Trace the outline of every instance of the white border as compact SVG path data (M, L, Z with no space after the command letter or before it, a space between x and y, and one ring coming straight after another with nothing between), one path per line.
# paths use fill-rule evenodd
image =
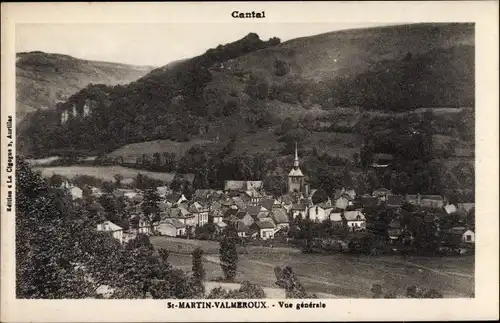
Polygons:
M257 21L231 18L230 13L234 10L247 11L266 11L266 18L257 23L336 23L377 22L392 23L431 22L475 22L476 40L476 245L476 299L413 300L347 299L326 300L327 308L310 310L243 310L239 309L215 310L167 310L164 301L150 300L63 300L59 301L43 300L16 300L14 294L15 275L14 228L14 215L5 212L5 197L2 195L1 239L2 243L1 266L1 322L62 322L79 321L83 322L124 321L243 321L258 320L262 321L383 320L435 320L498 319L498 271L498 109L498 1L441 1L436 2L363 2L217 3L2 3L2 193L4 194L6 115L15 115L15 76L14 27L16 23L186 23L194 24L215 23L239 24L253 23Z

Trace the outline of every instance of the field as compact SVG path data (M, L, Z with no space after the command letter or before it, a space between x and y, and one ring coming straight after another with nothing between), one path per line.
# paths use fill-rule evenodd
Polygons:
M248 247L245 254L239 254L237 281L248 280L268 288L275 288L274 266L291 265L302 283L309 292L331 294L341 298L370 298L372 294L370 290L372 285L377 283L383 286L384 291L404 292L406 287L413 284L425 288L434 288L443 293L444 297L471 297L474 292L474 260L472 256L454 258L450 257L442 258L385 256L375 257L340 254L329 255L305 254L292 249L280 248ZM218 263L218 243L210 241L192 241L161 237L154 237L150 240L156 248L163 247L171 250L169 261L175 266L187 271L191 271L191 258L188 251L200 246L205 250L204 267L207 273L207 279L212 281L221 276L222 272ZM182 245L182 253L175 252L177 245Z
M182 158L185 154L192 146L196 145L200 145L212 143L212 141L200 139L196 139L186 142L176 142L169 140L160 140L143 142L125 145L112 152L107 155L110 157L116 157L120 156L125 157L139 157L144 154L151 155L155 153L162 153L166 152L175 154L177 159Z
M114 174L121 174L123 177L122 183L130 183L140 173L149 177L167 182L171 182L174 177L174 173L163 173L140 170L118 166L58 166L56 167L40 167L34 169L41 171L43 177L49 177L56 173L67 178L72 178L78 175L88 175L106 181L114 181Z

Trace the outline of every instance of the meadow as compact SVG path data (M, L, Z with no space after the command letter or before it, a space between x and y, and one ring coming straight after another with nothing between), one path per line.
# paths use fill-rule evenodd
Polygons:
M369 298L373 295L370 290L373 284L380 284L385 292L393 291L397 293L404 293L405 288L413 284L423 288L433 288L439 291L447 298L473 297L474 291L474 256L450 257L436 257L366 256L343 254L304 254L297 250L289 248L270 248L253 246L245 248L245 253L239 253L237 282L248 280L267 288L276 288L274 270L275 266L291 266L308 292L329 294L333 297L346 298ZM207 280L213 281L222 276L222 272L218 263L218 243L213 241L184 240L162 237L152 237L151 241L156 248L162 247L171 250L169 260L173 265L186 271L191 271L191 260L190 251L199 246L205 251L204 265L207 275ZM178 245L182 245L182 250L177 253Z
M119 166L84 166L79 165L75 166L66 166L44 167L36 167L33 169L40 171L43 177L51 177L54 173L70 179L79 175L86 175L98 178L104 181L115 181L114 177L116 173L123 176L122 183L126 184L133 181L139 173L147 176L150 178L157 179L166 182L170 182L174 179L175 173L164 173L141 170Z

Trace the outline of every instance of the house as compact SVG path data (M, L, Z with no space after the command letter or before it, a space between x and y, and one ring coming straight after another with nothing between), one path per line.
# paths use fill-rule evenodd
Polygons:
M229 209L224 212L223 217L225 219L233 215L237 215L235 214L238 213L239 210L235 209Z
M335 197L334 196L335 206L338 209L342 209L344 210L353 205L353 199L348 194L344 193L337 198Z
M124 239L123 238L123 228L117 225L110 221L106 221L102 223L97 225L97 231L110 232L113 238L117 239L120 243L123 243Z
M131 199L134 203L140 203L144 200L144 196L142 194L138 193L139 194L135 194Z
M325 201L318 204L321 207L325 209L328 209L333 208L333 204L331 199L328 197L329 198Z
M441 209L446 205L445 201L442 196L438 195L423 195L417 194L415 195L406 195L406 198L405 198L408 203L422 207L428 208Z
M245 211L247 211L252 217L257 218L263 218L268 217L269 213L269 210L259 205L255 205L257 206L251 206L246 208Z
M196 189L193 195L193 200L198 201L204 201L208 200L213 193L215 193L215 190L209 189Z
M457 213L457 207L453 204L449 204L445 206L444 205L444 210L448 215L452 214Z
M400 195L389 195L387 198L386 203L386 207L392 209L396 209L402 206L404 201L404 196Z
M229 181L225 181L224 190L227 191L239 191L241 192L246 191L252 188L259 190L263 187L263 182L261 181L243 181L227 180Z
M113 189L112 195L116 198L121 198L125 196L125 194L123 190L119 189L115 189L114 191Z
M82 198L83 194L83 190L80 188L76 186L72 186L69 190L69 191L71 195L73 200L80 199Z
M262 199L264 198L263 194L262 194L254 188L253 187L243 193L249 198L249 202L253 205L255 205L259 204Z
M230 224L236 229L236 230L239 237L246 237L249 231L249 227L244 224L244 223L240 221L237 221Z
M144 234L149 235L151 232L151 227L148 221L147 221L142 217L138 215L137 215L132 218L138 218L138 223L137 228L131 229L132 232L136 234Z
M400 238L402 232L401 229L401 225L399 220L395 219L394 219L389 223L388 228L388 235L391 242L392 243L399 239L399 236Z
M238 196L234 197L233 197L230 199L234 202L233 203L238 209L242 209L246 208L247 204L243 199L242 197Z
M229 226L224 222L223 221L215 223L216 227L217 233L219 233L219 234L223 232L226 227Z
M376 190L372 193L372 196L378 198L379 200L384 202L387 201L388 196L392 195L392 193L391 191L383 187Z
M347 226L354 231L362 231L366 229L366 219L363 213L358 210L354 211L345 211L344 214L345 220L346 218Z
M261 218L256 221L252 224L251 229L257 230L259 238L264 239L262 240L272 239L274 238L274 234L275 232L276 226L272 219L270 218Z
M92 191L91 195L94 197L98 197L102 196L103 193L101 189L96 187L91 187L91 191Z
M263 207L267 210L271 211L273 208L274 207L278 207L281 205L274 199L262 199L259 204L259 205Z
M421 195L420 197L420 201L419 205L422 207L438 209L442 209L445 205L445 202L442 196L438 195Z
M165 198L165 202L169 203L170 205L171 206L178 205L182 203L183 202L188 201L186 197L182 194L178 193L174 193L167 195Z
M228 198L229 199L224 199L219 202L221 205L221 209L225 212L229 209L238 209L238 208L235 204L234 206L234 202L232 199Z
M346 195L352 200L354 200L356 197L356 193L354 189L347 189L347 190L343 187L340 189L336 189L334 195L334 200L338 199L339 198L343 195L345 194Z
M168 211L170 207L166 202L163 201L158 203L158 207L160 211L161 212L163 213L168 212Z
M234 214L232 214L228 216L223 218L223 222L227 223L228 225L232 225L240 220L239 219L235 214Z
M139 192L135 190L131 189L120 189L121 192L123 192L123 196L128 199L132 199L139 194Z
M341 213L337 212L330 212L328 216L330 220L331 220L333 225L339 227L343 225L343 221Z
M156 187L158 194L161 198L165 198L168 195L172 193L168 186L160 186L158 187Z
M418 194L407 194L405 197L405 201L410 204L415 205L420 205L420 195Z
M189 208L188 210L192 215L193 213L194 217L195 225L202 226L207 223L208 223L208 215L209 211L208 207L204 206L198 202L194 202Z
M223 214L222 210L218 209L219 210L212 210L210 214L212 218L212 222L216 224L218 223L222 223L223 221Z
M300 215L303 219L306 217L307 213L307 206L304 204L300 204L300 203L298 204L293 204L291 208L292 217L294 218L294 219Z
M316 205L310 208L309 208L307 213L311 221L320 222L324 221L327 217L327 211L323 208L318 205Z
M174 207L172 208L171 208L169 213L168 213L166 218L174 218L178 220L182 223L187 226L195 226L196 224L196 220L194 216L187 210L183 207Z
M285 209L283 208L274 208L270 214L270 216L273 221L276 225L276 228L279 229L285 228L289 228L289 221L288 216Z
M247 211L243 210L241 211L240 211L235 214L236 218L247 226L249 227L255 222L254 217Z
M386 168L390 165L394 158L393 155L385 153L377 153L372 156L373 164L372 162L371 167L378 168Z
M444 236L445 240L446 240L450 243L458 244L463 243L471 244L475 243L475 233L471 230L465 227L454 227L444 232Z
M164 235L174 237L182 236L186 235L186 225L182 223L182 222L175 218L170 218L163 220L158 226L158 230L161 235Z
M347 209L347 207L351 206L354 204L354 200L356 197L356 193L357 192L352 189L350 189L346 190L346 189L342 187L341 189L336 189L333 197L333 201L336 208L339 209L343 210Z
M213 201L211 205L210 206L210 210L212 211L221 210L222 212L222 207L221 203L217 201Z

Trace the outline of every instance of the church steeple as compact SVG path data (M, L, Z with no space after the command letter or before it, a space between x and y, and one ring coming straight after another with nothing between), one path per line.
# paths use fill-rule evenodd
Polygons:
M295 156L293 166L294 168L298 168L299 166L299 160L298 155L297 144L295 141Z
M304 176L299 167L299 162L297 144L295 141L295 155L293 164L293 168L291 170L288 175L288 191L291 192L301 192L302 190L303 182L303 178Z

